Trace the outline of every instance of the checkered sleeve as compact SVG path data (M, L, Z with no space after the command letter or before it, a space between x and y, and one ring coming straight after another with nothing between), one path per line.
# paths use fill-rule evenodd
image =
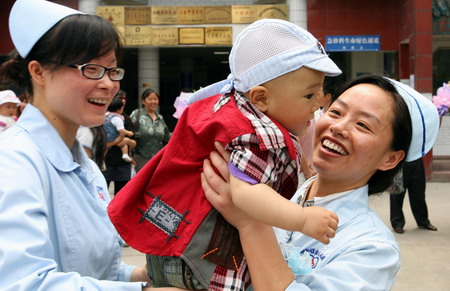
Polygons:
M286 163L289 163L290 158L288 156L286 148L276 149L261 149L260 142L256 134L247 134L236 138L228 144L227 149L231 150L230 163L232 164L243 173L256 181L273 186L280 183L280 179L286 170Z

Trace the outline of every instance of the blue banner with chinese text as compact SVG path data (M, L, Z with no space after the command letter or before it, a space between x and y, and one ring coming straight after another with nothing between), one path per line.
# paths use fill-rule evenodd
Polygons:
M326 42L325 47L326 51L379 51L381 46L381 41L379 35L337 35L335 36L326 36Z

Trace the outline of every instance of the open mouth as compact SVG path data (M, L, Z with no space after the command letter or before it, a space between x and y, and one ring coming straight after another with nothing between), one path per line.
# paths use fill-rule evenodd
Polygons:
M88 101L91 104L98 106L103 106L107 104L107 100L103 99L95 98L89 98Z
M328 139L324 139L322 142L322 146L328 150L334 153L339 154L344 156L349 154L348 153L344 148L337 144L333 142Z

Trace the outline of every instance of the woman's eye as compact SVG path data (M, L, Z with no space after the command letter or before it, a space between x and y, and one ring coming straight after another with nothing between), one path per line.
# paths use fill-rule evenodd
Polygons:
M366 124L362 122L358 122L357 125L365 129L370 130L370 129Z
M309 94L305 96L304 97L310 100L311 99L314 97L314 94Z
M338 110L334 109L329 109L328 111L330 114L340 116L340 112Z

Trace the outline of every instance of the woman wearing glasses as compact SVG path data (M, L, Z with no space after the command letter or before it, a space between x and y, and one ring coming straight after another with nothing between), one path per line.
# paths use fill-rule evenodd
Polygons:
M32 97L16 125L0 136L0 290L141 290L148 277L144 268L138 268L121 263L121 250L116 232L107 215L106 208L110 198L105 181L97 165L89 159L75 137L79 126L91 127L102 125L107 107L119 89L120 81L124 75L124 70L117 67L117 59L120 49L120 39L115 29L108 21L96 16L83 14L75 10L43 0L17 0L12 8L9 21L10 31L16 50L0 69L1 82L10 82L27 91Z

